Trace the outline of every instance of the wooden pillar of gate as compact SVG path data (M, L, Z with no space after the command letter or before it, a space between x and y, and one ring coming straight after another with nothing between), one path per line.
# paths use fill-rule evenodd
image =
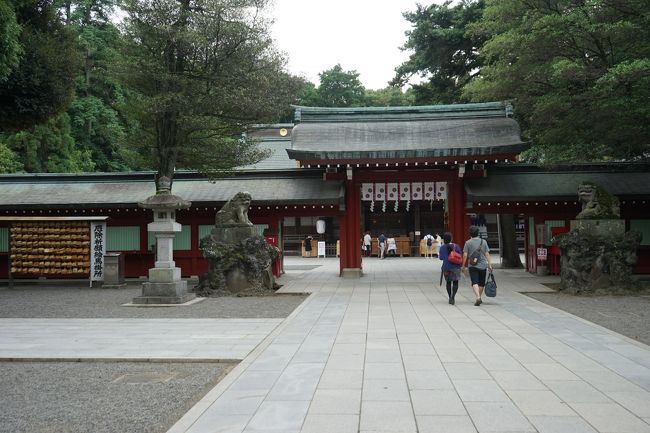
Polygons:
M345 179L345 211L339 216L340 224L340 276L353 278L362 276L361 239L361 198L360 187L352 179Z
M470 221L465 208L466 198L466 191L465 193L463 178L459 178L448 181L448 229L451 233L455 242L463 245L465 240L468 238L469 226Z

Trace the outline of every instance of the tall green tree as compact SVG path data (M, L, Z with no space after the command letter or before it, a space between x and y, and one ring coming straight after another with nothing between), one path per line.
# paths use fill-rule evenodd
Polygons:
M128 115L137 121L139 134L132 137L137 145L150 154L159 173L172 179L175 168L192 168L216 176L220 171L255 162L266 155L252 142L243 138L241 133L253 123L277 121L290 102L295 102L300 84L285 72L282 56L275 49L262 13L267 4L267 0L127 0L124 7L127 14L124 29L126 41L120 75L133 93L124 107Z
M452 1L447 1L441 5L433 4L428 6L418 5L414 12L407 12L403 15L412 25L412 30L407 32L407 40L401 50L413 51L408 60L396 68L396 75L390 84L400 87L411 83L416 105L457 103L463 101L462 88L479 73L482 63L479 51L485 40L484 33L471 33L467 31L470 24L480 21L485 4L483 0L463 0L452 6ZM419 83L415 82L415 78L423 80Z
M78 59L75 49L74 34L64 27L50 0L2 0L0 24L3 28L0 67L0 76L5 77L0 86L0 131L18 131L46 121L67 109L72 101L74 91L76 68ZM20 34L16 36L16 31L19 26Z
M23 171L24 166L20 161L18 155L4 142L0 141L0 173L14 173Z
M411 89L404 91L397 87L391 86L382 89L373 90L371 89L366 89L364 96L364 106L371 106L386 107L391 106L406 106L415 105L415 96L413 90Z
M49 172L54 173L87 172L93 171L95 167L89 151L84 151L77 148L71 134L70 119L66 112L50 120L45 124L35 126L27 130L12 134L0 135L0 146L5 146L18 156L17 164L10 165L11 170L19 171L23 169L28 172L37 173Z
M473 100L515 99L515 113L524 131L532 140L533 147L526 157L541 162L592 161L618 159L627 160L647 156L650 142L650 22L650 3L646 0L592 0L588 1L566 0L486 0L486 7L482 21L473 30L475 34L491 35L481 51L486 63L481 70L480 79L474 80L466 87L465 95Z
M355 70L345 71L339 63L330 69L319 73L320 83L318 89L318 93L320 97L320 102L322 106L331 107L354 107L363 105L365 89L359 79L359 73Z
M22 50L19 40L20 32L20 27L18 24L13 6L10 0L0 0L0 41L2 41L0 44L0 83L4 82L7 78L9 74L19 63L20 57Z
M78 147L91 151L98 171L119 171L131 168L125 157L124 141L126 136L126 119L120 117L117 108L123 101L125 92L110 69L111 65L117 62L119 58L118 48L120 41L119 31L109 19L115 8L115 0L64 0L61 7L67 26L78 35L77 49L82 60L79 65L76 83L76 96L68 112L71 118L72 134Z

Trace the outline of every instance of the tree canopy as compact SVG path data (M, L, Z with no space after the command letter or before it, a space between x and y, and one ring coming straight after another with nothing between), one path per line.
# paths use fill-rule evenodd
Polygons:
M404 16L412 25L413 29L407 32L407 40L402 49L412 51L408 60L396 68L396 75L390 84L401 87L407 84L412 84L416 105L457 103L462 101L462 89L479 72L482 62L479 51L485 39L484 34L467 32L467 26L480 20L484 6L484 1L464 0L454 6L448 1L441 5L433 4L428 6L418 5L414 12L405 12ZM414 77L423 79L422 83L412 82Z
M66 110L72 101L74 91L76 67L78 59L75 49L74 34L64 27L51 2L47 0L0 0L0 34L3 42L0 49L0 131L18 131L42 123Z
M119 74L131 91L125 106L127 114L137 122L137 134L132 135L134 142L152 155L159 173L173 179L174 168L193 168L214 176L222 170L255 162L265 155L241 135L252 123L276 121L290 103L295 102L302 80L296 80L284 71L284 58L275 50L268 32L268 25L261 13L267 2L258 0L236 0L225 2L198 0L130 0L124 5L128 15L125 21L125 46Z
M650 141L650 21L650 3L646 0L594 0L590 1L558 0L486 0L486 8L482 19L474 24L471 33L490 37L480 50L485 62L478 77L466 86L464 95L473 100L511 99L515 101L516 114L524 131L532 140L534 148L525 156L541 162L599 160L630 160L648 154Z
M310 82L306 82L303 86L299 101L299 105L311 106L334 107L386 106L397 106L412 105L414 101L412 91L403 92L399 87L393 86L375 90L367 89L362 85L359 79L359 73L355 70L345 71L339 63L332 68L319 73L319 87Z
M20 56L22 52L22 48L19 41L20 31L21 29L17 21L14 9L8 0L0 0L0 41L3 41L0 45L0 83L5 81L10 73L19 63Z

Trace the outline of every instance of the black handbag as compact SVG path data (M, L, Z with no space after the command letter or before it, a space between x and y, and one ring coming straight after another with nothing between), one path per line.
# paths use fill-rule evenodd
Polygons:
M485 288L485 295L488 297L495 297L497 294L497 285L494 276L493 272L489 272L486 279Z

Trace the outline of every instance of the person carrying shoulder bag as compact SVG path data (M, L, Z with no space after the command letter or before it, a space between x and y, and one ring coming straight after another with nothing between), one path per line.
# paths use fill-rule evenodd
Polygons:
M486 241L479 237L479 228L475 226L471 226L469 231L470 239L465 243L463 251L463 269L468 268L472 286L476 299L474 305L479 307L482 303L481 297L484 291L487 271L492 271L492 267L489 247Z
M441 246L438 251L439 259L443 261L442 272L446 281L446 288L449 298L449 304L454 305L455 303L455 296L458 290L460 274L460 270L462 262L462 257L460 247L456 244L452 243L452 234L448 232L443 234L444 245Z

